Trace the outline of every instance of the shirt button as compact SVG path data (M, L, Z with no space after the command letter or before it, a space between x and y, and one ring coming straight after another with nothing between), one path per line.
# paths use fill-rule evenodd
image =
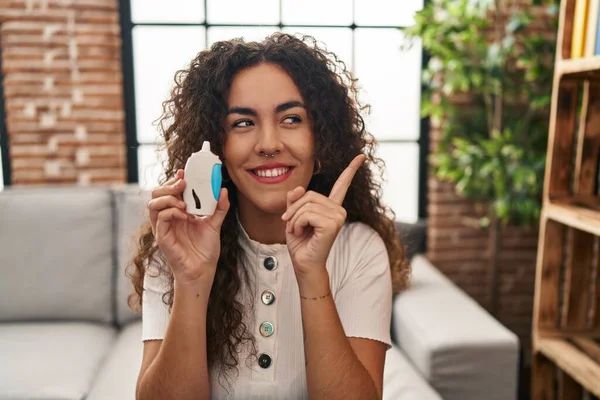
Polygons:
M264 267L268 270L271 271L277 268L278 263L276 258L271 256L265 259L263 263Z
M261 298L262 302L266 305L270 305L274 303L275 299L275 295L273 291L269 290L266 290L262 293Z
M270 367L272 363L272 357L265 353L262 353L259 357L258 362L259 366L264 369L266 369Z
M272 323L268 322L263 322L260 326L259 330L262 336L265 337L270 337L274 332L274 327Z

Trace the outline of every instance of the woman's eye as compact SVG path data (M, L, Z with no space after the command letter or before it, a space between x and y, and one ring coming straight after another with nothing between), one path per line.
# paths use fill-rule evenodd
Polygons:
M300 117L296 116L288 116L282 121L285 123L289 124L293 124L301 122L302 120Z
M235 121L232 125L233 128L244 128L253 125L253 122L250 120L238 120L240 121Z

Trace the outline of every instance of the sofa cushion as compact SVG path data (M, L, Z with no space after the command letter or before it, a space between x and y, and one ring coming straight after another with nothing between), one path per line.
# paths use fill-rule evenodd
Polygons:
M478 399L499 400L514 399L517 391L519 344L517 336L502 325L440 272L422 255L416 255L412 262L412 287L394 298L392 330L394 339L421 373L444 399L451 400Z
M140 315L129 308L127 301L129 295L134 292L133 286L131 280L127 275L128 271L132 271L133 266L129 266L137 248L141 225L147 218L147 211L146 207L148 202L151 198L151 193L140 189L137 185L129 185L125 188L113 189L116 214L116 245L117 251L116 280L116 319L118 324L122 326L132 321L140 318Z
M77 400L85 398L97 373L115 338L115 330L109 326L82 322L50 322L46 323L4 323L0 324L0 364L0 398L15 400L28 399Z
M420 220L414 223L408 223L397 221L395 223L399 238L406 251L406 257L410 260L417 254L424 253L425 251L427 228L426 220Z
M107 322L112 320L112 293L111 278L113 261L112 244L112 209L108 190L99 188L12 188L0 193L0 264L5 271L0 282L0 292L6 301L0 301L0 321L39 320L81 320Z
M136 384L142 360L143 349L141 321L136 321L124 327L118 336L116 343L112 348L97 377L93 385L87 400L127 399L134 399Z
M383 400L443 400L417 371L404 354L398 347L394 346L386 352L386 356L384 372L383 393Z

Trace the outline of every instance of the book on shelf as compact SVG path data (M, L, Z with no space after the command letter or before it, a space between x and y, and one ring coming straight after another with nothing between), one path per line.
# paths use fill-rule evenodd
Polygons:
M587 8L587 16L585 40L585 44L584 57L591 57L595 55L600 55L600 0L588 0L589 4Z
M571 58L574 59L582 58L584 56L585 48L585 39L587 32L587 21L589 0L575 0L575 7L573 19L573 28L571 48Z
M597 6L595 10L595 14L594 18L596 23L595 36L595 46L594 55L600 55L600 1L597 1Z

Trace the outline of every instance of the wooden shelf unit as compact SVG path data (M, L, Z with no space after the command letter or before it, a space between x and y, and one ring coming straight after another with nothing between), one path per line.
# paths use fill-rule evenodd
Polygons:
M551 108L543 202L536 270L533 328L532 400L581 400L585 393L600 398L600 312L600 195L599 191L600 137L600 56L577 59L570 59L575 0L562 0L561 5Z
M562 76L570 78L589 79L597 80L600 79L600 56L599 56L585 58L572 60L571 59L565 60L561 60L556 64L557 72Z
M588 207L574 200L570 200L549 202L543 210L546 218L553 220L567 226L595 235L600 237L600 209Z
M587 344L591 346L595 346L595 349L577 345L577 341L572 342L567 339L545 338L539 339L538 346L540 352L570 376L575 381L588 390L590 393L600 397L600 360L588 354L592 349L600 353L600 347L592 342Z

